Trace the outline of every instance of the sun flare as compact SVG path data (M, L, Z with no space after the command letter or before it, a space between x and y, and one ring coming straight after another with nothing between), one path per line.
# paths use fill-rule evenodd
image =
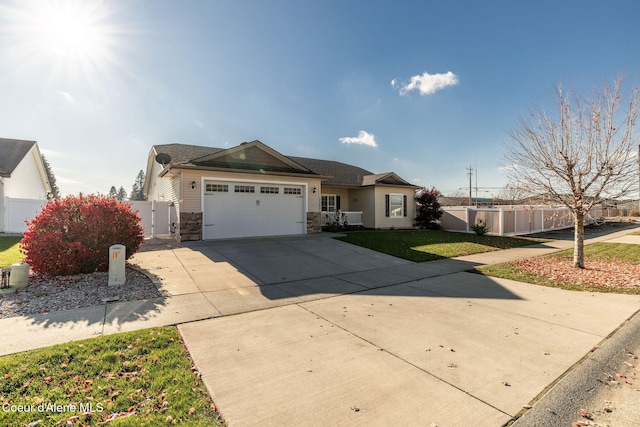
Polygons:
M103 1L71 0L33 0L29 1L16 1L9 5L0 5L0 14L4 33L14 39L11 49L22 66L36 65L48 68L52 72L76 76L83 73L89 80L95 80L96 70L106 70L108 65L117 65L114 52L116 41L114 28L108 20L114 12Z
M45 17L46 23L44 26L45 39L52 50L57 53L72 55L78 57L85 55L91 55L92 51L101 48L100 31L99 25L95 23L93 17L89 15L82 10L66 9L51 11L49 16Z

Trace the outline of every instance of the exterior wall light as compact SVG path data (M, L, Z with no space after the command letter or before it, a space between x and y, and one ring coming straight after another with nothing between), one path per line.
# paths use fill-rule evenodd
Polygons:
M196 182L194 181L192 181L191 186L192 189L195 189L196 187Z

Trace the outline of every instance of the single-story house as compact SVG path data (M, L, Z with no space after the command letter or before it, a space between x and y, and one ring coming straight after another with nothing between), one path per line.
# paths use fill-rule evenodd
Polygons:
M175 207L175 225L173 231L179 240L193 240L276 235L294 235L320 232L323 224L335 219L338 210L350 225L359 224L369 228L409 228L413 226L416 210L414 196L418 187L407 182L393 172L374 174L364 169L340 162L283 155L265 144L257 140L229 148L218 148L180 144L154 145L148 156L144 192L148 200L171 201Z
M32 141L0 138L0 232L6 231L7 211L9 207L5 205L7 198L39 200L47 200L52 191L42 159L41 154L36 141Z

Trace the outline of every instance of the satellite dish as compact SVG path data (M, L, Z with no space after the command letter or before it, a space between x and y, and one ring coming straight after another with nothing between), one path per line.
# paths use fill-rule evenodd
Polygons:
M163 168L168 164L171 162L171 156L168 154L164 153L160 153L156 155L155 160L163 166Z

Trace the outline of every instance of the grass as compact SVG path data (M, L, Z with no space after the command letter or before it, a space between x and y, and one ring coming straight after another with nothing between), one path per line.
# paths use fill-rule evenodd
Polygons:
M555 287L568 290L585 290L584 286L579 284L569 284L553 280L544 276L533 274L517 268L514 262L494 265L489 265L477 268L474 271L483 275L514 280L522 282L546 286ZM617 262L640 263L640 245L600 242L585 246L585 264L588 265L589 261L599 260L613 263ZM600 287L596 289L600 292L606 292L640 294L640 288L628 288ZM574 251L571 249L545 256L546 257L565 258L572 259Z
M369 231L348 233L345 237L337 238L344 241L415 262L422 262L445 258L449 258L530 245L546 241L541 239L521 238L497 236L479 236L474 234L458 233L436 230L411 230L399 231Z
M220 426L215 409L204 387L197 377L175 327L165 327L101 337L63 344L18 354L0 357L0 401L4 406L0 407L0 424L7 426L22 426L42 420L41 426L71 425L94 426L105 424L112 426L153 426L178 424L188 426ZM35 412L16 412L18 404L27 407L33 405ZM5 403L16 405L13 409ZM50 405L63 405L56 408Z
M24 255L20 253L19 247L19 243L22 237L18 236L0 236L0 267L10 266L21 261L24 257Z

